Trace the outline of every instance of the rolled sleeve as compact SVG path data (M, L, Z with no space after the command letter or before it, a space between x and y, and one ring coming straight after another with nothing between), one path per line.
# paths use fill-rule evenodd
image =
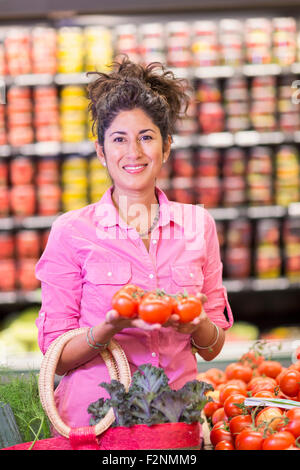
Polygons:
M204 281L202 291L207 297L207 301L205 304L205 311L211 320L218 326L222 328L227 329L231 327L233 323L233 316L230 305L228 300L226 288L223 285L222 276L223 270L223 266L221 261L219 244L215 221L211 215L206 211L205 225L206 260L203 267Z
M81 268L76 258L71 241L70 228L68 224L64 224L64 219L62 215L54 223L51 230L46 247L41 257L36 266L36 277L41 281L42 299L41 307L36 323L38 330L38 341L41 351L45 353L52 341L65 332L72 329L79 327L80 304L81 300L82 287Z

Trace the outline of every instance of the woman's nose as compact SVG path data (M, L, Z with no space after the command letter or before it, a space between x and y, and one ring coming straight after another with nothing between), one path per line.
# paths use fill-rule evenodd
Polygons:
M141 145L139 140L133 139L128 141L128 154L131 156L137 156L141 155Z

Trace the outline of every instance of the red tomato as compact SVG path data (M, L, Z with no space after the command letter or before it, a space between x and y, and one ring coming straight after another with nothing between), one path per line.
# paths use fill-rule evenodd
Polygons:
M265 360L264 356L252 350L251 350L242 355L239 361L240 362L244 365L246 365L252 368L255 368Z
M282 365L277 361L268 360L264 360L258 367L258 372L262 375L264 375L268 377L275 378L280 373L282 369Z
M238 393L245 396L246 397L247 396L247 392L242 388L238 385L234 384L226 384L220 391L219 400L221 404L224 404L225 400L231 395L235 393Z
M176 302L174 306L174 314L179 315L181 323L186 323L190 322L201 314L202 308L202 304L201 300L197 297L192 295L187 295L181 294L177 296Z
M214 448L214 450L234 450L234 447L232 443L228 441L224 440L223 441L219 441Z
M205 405L203 409L204 413L206 417L211 417L217 409L221 408L222 406L219 402L213 401L208 401Z
M285 416L282 420L282 423L277 426L277 430L280 431L287 431L293 434L296 439L300 436L300 409L298 408L288 410L285 414Z
M238 379L229 379L231 380L227 380L226 384L233 384L237 385L242 389L246 391L247 391L247 386L246 382L242 381L244 380Z
M235 416L242 415L244 412L243 408L236 406L238 404L243 404L245 399L245 396L241 394L235 394L231 395L225 400L224 405L224 411L226 415L226 416L230 418Z
M173 309L173 302L167 294L163 294L154 292L149 292L143 296L139 304L138 309L139 317L145 321L152 324L157 323L164 324L169 318L172 313Z
M112 300L112 305L113 309L117 310L120 315L127 318L132 318L138 315L138 308L142 293L145 292L137 286L129 284L119 290L113 295Z
M283 413L281 409L280 408L272 407L266 407L258 413L255 419L255 424L257 427L263 424L267 425L272 429L276 430L277 426L281 423L282 423L282 417Z
M278 385L275 379L274 379L270 377L255 377L255 378L251 380L248 384L248 391L251 391L253 395L254 394L258 392L263 390L266 391L266 390L270 391L274 393L275 390Z
M225 383L226 379L225 373L220 369L216 368L209 368L205 373L206 377L211 380L217 385L222 384L220 383Z
M253 430L249 428L245 428L236 436L235 443L235 449L238 450L262 450L262 445L264 440L263 435L261 432Z
M228 380L233 379L238 379L242 380L247 383L251 380L253 374L253 370L248 366L238 363L231 363L226 367L225 372L226 376Z
M220 408L218 408L213 414L211 418L212 422L213 426L214 425L218 422L222 421L228 421L228 417L225 415L224 408L222 407Z
M289 369L296 370L300 372L300 360L296 362L297 363L292 364L287 368Z
M217 422L213 427L211 431L210 432L210 438L211 444L215 447L217 443L224 440L229 442L233 444L233 439L230 432L229 428L227 424L223 422Z
M281 378L288 369L285 367L283 367L281 371L276 377L276 381L279 385L279 382Z
M296 370L287 370L282 376L280 379L279 384L280 388L282 392L290 397L296 397L300 389L300 373Z
M243 429L248 428L252 425L252 419L250 415L249 414L247 415L240 415L232 417L229 422L229 427L232 435L235 437L240 433Z
M295 444L295 439L294 435L287 431L279 431L269 436L263 441L262 450L282 450L286 449L291 446Z

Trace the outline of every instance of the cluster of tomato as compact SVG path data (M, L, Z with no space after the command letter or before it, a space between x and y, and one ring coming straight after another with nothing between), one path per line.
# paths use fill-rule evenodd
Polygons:
M198 374L197 379L213 384L214 390L207 393L212 399L205 404L204 412L210 427L210 440L215 450L299 450L300 432L300 407L296 402L300 402L300 361L283 368L280 362L273 360L268 360L262 355L250 350L239 361L229 364L224 371L217 368L212 368L203 373ZM295 407L288 410L274 406L244 406L245 397L267 398L278 398L295 401Z
M139 317L148 323L158 323L162 324L166 323L172 314L178 314L180 323L186 323L191 321L198 316L199 316L202 310L202 303L199 297L193 295L189 295L185 292L174 295L168 294L163 290L158 289L154 291L147 291L133 284L127 284L115 293L112 299L112 305L113 309L117 310L122 317L131 318Z

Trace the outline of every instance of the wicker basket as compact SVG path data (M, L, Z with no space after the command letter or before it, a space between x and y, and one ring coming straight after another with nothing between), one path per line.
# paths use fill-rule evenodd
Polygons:
M52 424L58 433L63 436L61 444L65 446L69 441L71 449L85 450L124 449L131 450L160 448L161 449L179 448L200 449L201 443L199 423L188 424L184 423L167 423L155 426L137 425L130 428L117 427L109 428L115 419L112 407L104 418L94 426L89 426L73 429L64 423L59 414L55 404L54 395L54 381L57 364L63 348L70 339L87 331L88 328L79 328L65 333L52 342L43 359L40 370L39 379L39 388L41 403ZM109 372L110 378L120 381L128 392L131 381L131 373L125 353L117 341L111 340L107 349L100 352ZM55 445L61 445L58 441ZM51 442L46 444L49 446Z
M42 361L39 377L39 389L40 399L43 407L52 424L59 434L68 438L70 437L71 428L63 422L56 407L54 397L54 384L55 372L63 347L75 336L80 335L88 330L88 328L79 328L63 334L51 343ZM111 379L119 380L124 386L127 391L131 381L131 374L128 362L125 353L117 341L111 340L107 349L100 352L101 356L107 367ZM105 417L99 422L95 426L91 426L91 430L98 436L108 429L115 419L112 407Z

